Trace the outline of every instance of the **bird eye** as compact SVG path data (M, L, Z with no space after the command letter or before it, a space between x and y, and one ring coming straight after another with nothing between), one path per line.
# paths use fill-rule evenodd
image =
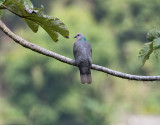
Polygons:
M79 35L80 34L76 35L79 36Z

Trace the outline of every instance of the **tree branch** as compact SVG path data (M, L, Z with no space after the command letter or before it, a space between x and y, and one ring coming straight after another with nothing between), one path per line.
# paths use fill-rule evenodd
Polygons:
M39 53L56 59L64 63L70 64L71 65L76 66L75 61L71 59L64 56L60 55L56 53L43 48L27 41L16 35L0 20L0 28L2 31L16 42L21 45L31 50ZM112 70L108 68L93 64L92 63L92 67L90 67L94 70L100 71L111 75L125 79L131 80L142 81L158 81L160 80L160 76L143 76L127 74Z

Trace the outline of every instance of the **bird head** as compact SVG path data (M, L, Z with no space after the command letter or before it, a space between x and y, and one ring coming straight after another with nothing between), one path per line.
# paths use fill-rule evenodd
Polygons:
M84 35L80 33L79 33L73 38L78 38L76 39L84 42L86 42L86 39Z

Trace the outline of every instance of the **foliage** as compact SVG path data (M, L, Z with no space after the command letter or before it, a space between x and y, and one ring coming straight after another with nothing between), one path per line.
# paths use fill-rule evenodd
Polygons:
M148 60L151 53L154 52L155 57L158 59L160 59L160 30L154 29L150 30L147 34L147 39L152 42L148 43L145 43L143 47L140 51L139 53L139 57L142 63L143 66L146 61L147 60Z
M38 30L39 25L49 34L53 41L58 41L58 33L67 38L69 37L69 32L67 28L63 22L57 18L51 18L50 16L46 15L44 15L43 11L43 7L39 8L34 8L30 1L29 5L25 0L5 0L3 4L0 7L0 9L4 9L4 8L10 11L18 16L22 18L26 21L28 25L32 30L33 32L37 32Z
M150 54L153 52L153 43L151 42L149 43L145 43L143 47L140 51L139 53L139 57L142 63L143 66L145 62L148 58L149 59Z

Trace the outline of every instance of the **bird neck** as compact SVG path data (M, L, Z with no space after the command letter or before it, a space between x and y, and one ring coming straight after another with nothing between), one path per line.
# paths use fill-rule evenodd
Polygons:
M82 42L86 42L86 38L84 36L81 40Z

